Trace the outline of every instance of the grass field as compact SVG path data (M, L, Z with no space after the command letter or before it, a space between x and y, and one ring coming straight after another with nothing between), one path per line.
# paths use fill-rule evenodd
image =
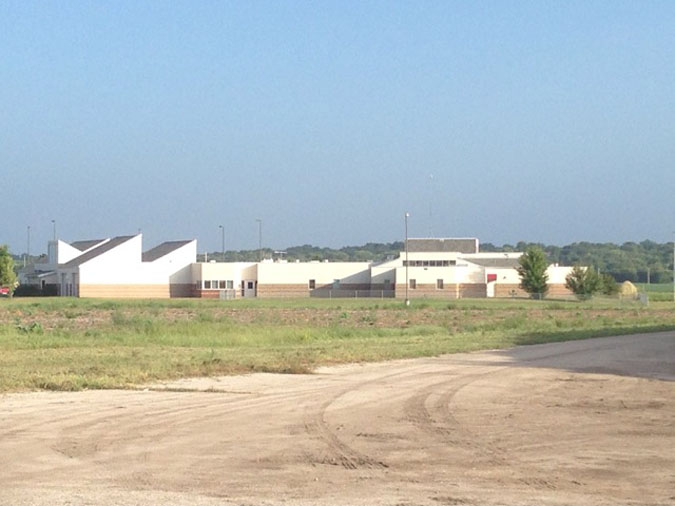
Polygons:
M648 294L650 301L658 302L669 301L673 301L673 284L671 283L648 284L644 283L636 284L639 290Z
M628 333L675 329L675 315L672 302L652 303L648 306L614 300L596 300L588 302L466 299L454 301L416 301L408 308L396 300L253 299L232 301L185 299L154 301L52 298L0 300L0 392L37 389L72 390L87 388L127 388L149 382L180 377L218 375L259 371L282 372L311 372L317 365L423 356Z

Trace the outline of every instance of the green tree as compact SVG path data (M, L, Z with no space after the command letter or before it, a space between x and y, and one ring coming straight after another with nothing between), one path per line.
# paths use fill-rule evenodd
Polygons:
M546 254L539 246L533 246L528 248L520 258L517 270L521 280L520 287L528 293L533 298L544 298L548 291L548 276L546 272L548 265Z
M0 246L0 286L8 286L10 295L11 297L17 285L17 277L14 268L14 261L8 250L9 249L6 245Z
M607 273L601 274L602 286L601 290L603 294L611 296L617 294L619 291L619 286L614 277Z
M603 288L603 279L593 267L583 267L576 265L566 278L565 286L573 292L577 297L582 299L589 298L595 293L600 292Z

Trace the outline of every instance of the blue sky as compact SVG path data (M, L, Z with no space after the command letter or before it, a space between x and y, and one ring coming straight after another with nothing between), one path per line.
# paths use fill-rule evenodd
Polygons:
M671 1L437 1L302 1L40 2L4 0L0 5L0 169L9 186L4 193L0 240L17 253L25 251L27 226L31 226L31 251L45 251L55 218L59 237L67 241L143 232L148 247L164 240L197 238L200 250L220 250L220 225L225 226L227 249L257 248L257 217L263 220L263 244L275 248L304 244L335 247L402 239L404 211L410 211L410 236L475 236L498 245L522 240L561 244L577 241L672 240L675 221L675 3Z

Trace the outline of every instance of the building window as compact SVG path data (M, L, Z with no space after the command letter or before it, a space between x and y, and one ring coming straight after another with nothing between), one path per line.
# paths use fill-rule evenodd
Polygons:
M211 281L207 280L204 280L204 289L210 289L211 287Z
M403 260L403 266L414 267L442 267L455 266L457 261L453 260L413 260L407 261Z
M416 289L416 279L410 279L409 282L409 287L412 289Z
M444 289L444 283L443 279L437 279L436 286L436 288L440 290Z
M316 287L316 283L315 279L310 279L309 282L309 289L315 289Z
M226 280L226 288L229 289L233 289L233 280Z
M226 281L224 280L220 280L219 283L219 289L226 289Z
M248 289L253 289L254 285L253 281L248 281L247 286Z
M217 289L218 287L218 281L216 280L212 280L211 283L211 288L213 289Z

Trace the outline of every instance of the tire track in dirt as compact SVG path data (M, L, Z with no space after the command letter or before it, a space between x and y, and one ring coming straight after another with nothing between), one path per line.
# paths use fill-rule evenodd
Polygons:
M356 384L340 389L321 403L314 413L307 413L305 417L305 430L309 434L320 439L325 445L328 455L318 461L322 464L338 465L348 469L385 469L390 466L383 461L371 457L347 444L330 428L326 418L327 411L336 401L351 393L356 392L374 384L385 382L393 378L411 374L408 370L396 373L388 374L370 380L362 381ZM311 462L312 457L308 456Z

